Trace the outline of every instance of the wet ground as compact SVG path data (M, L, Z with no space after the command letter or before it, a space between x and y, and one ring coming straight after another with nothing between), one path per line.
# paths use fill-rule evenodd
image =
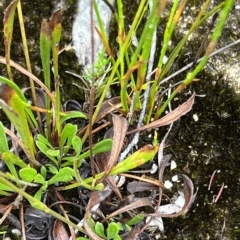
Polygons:
M216 64L216 56L198 77L200 81L196 82L174 101L172 105L179 106L182 98L186 99L191 92L196 92L197 96L193 109L187 116L182 117L180 121L175 124L169 138L169 146L165 149L165 153L172 153L178 167L174 170L166 170L166 176L185 173L193 180L194 185L198 192L195 202L190 211L185 216L174 219L164 219L165 229L163 236L167 239L240 239L240 225L239 221L240 209L240 95L236 94L232 87L233 83L228 81L229 75L224 72L224 68L230 68L227 64L232 61L236 64L235 69L239 67L238 62L240 54L240 47L239 45L219 56L222 63L222 67ZM42 76L38 45L41 19L50 17L55 2L44 0L37 3L27 0L23 0L23 9L26 20L27 35L30 42L30 56L33 60L32 65L34 74L41 78ZM80 69L77 65L77 60L73 52L66 52L60 56L62 90L66 99L70 97L79 101L84 99L84 95L74 91L73 81L79 81L66 74L66 70L79 73ZM63 15L63 39L61 45L63 47L71 42L71 26L74 16L74 1L69 0ZM13 39L14 45L12 53L12 59L18 62L23 62L21 46L19 40L18 25L16 20L16 32ZM240 23L235 20L236 30L229 25L224 31L221 41L222 45L237 39L237 29ZM207 190L210 178L214 171L216 172L211 189ZM2 1L0 5L0 19L2 19L3 11L7 1ZM25 85L29 81L22 76L15 79ZM185 64L190 55L184 55L178 66ZM223 187L222 193L218 201L213 203L222 185ZM0 65L0 74L6 76L4 66ZM0 53L3 57L3 45L0 44ZM175 81L184 78L179 76ZM199 42L194 41L194 46ZM0 30L3 27L0 22ZM239 13L235 10L235 15ZM2 40L2 30L0 34Z

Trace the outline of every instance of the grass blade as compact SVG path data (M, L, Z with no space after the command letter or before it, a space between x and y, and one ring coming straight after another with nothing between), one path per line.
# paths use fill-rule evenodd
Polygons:
M40 165L35 159L35 150L34 141L28 125L27 119L28 119L26 114L25 109L28 106L27 103L22 100L13 88L8 85L4 84L3 84L1 88L0 97L1 97L0 101L0 105L7 116L11 123L13 123L24 145L24 149L23 149L27 156L30 162L37 166L41 166Z
M10 51L12 39L13 28L15 11L18 3L18 0L15 0L11 2L11 3L6 9L3 21L4 27L4 35L5 53L7 67L7 71L9 79L13 81L10 64Z

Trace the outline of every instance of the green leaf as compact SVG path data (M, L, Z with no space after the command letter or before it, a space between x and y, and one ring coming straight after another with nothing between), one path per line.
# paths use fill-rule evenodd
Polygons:
M22 167L22 168L27 167L27 164L26 164L19 158L14 154L11 152L4 152L1 157L5 162L11 174L17 179L18 179L18 175L17 170L15 166L16 165ZM19 187L22 185L18 183L18 187Z
M57 9L52 15L49 22L52 30L52 46L53 60L54 74L54 78L55 80L58 76L58 62L59 44L61 36L61 32L62 28L61 23L61 10L59 9Z
M95 227L94 221L90 218L88 220L87 218L88 226L92 229L90 230L94 231Z
M131 227L129 225L125 224L125 227L127 231L131 231Z
M1 183L0 184L0 190L4 191L8 191L13 192L15 191L6 185Z
M48 21L44 19L42 22L41 26L40 39L40 50L42 62L44 77L46 87L50 90L50 60L51 54L52 36L52 32L51 27Z
M59 156L60 152L59 150L54 150L51 149L47 150L48 157L49 155L55 157Z
M49 186L51 184L62 182L68 182L72 180L74 175L74 170L72 168L66 167L61 169L60 170L60 171L48 181Z
M127 222L126 223L127 225L132 226L137 224L144 219L145 215L142 213L139 214L135 216L130 220Z
M122 239L118 234L116 237L115 236L113 240L122 240Z
M4 160L6 163L10 163L18 166L21 168L25 168L29 166L22 160L14 154L11 152L4 152L1 157L3 161Z
M45 180L41 174L37 174L34 180L35 183L45 184L46 181Z
M81 140L78 136L74 136L72 139L72 145L76 153L76 155L77 157L80 153L82 149L82 144Z
M43 187L40 187L38 191L35 193L34 198L39 201L41 201L43 191Z
M40 52L42 63L44 78L44 82L47 89L51 91L51 82L50 77L51 73L50 62L51 55L52 37L52 30L48 20L44 19L41 24L40 39ZM51 116L49 113L46 113L46 122L48 133L47 131L47 136L49 136ZM48 95L46 95L46 109L49 110L50 108L50 99Z
M41 166L40 171L40 172L44 179L46 179L47 171L46 167L45 166Z
M76 137L77 131L77 126L74 125L70 123L66 124L62 132L60 140L60 150L62 154L63 148L64 146L65 148L64 153L66 153L71 145L72 143L72 139L75 135ZM68 146L68 148L65 147Z
M43 142L37 141L36 140L36 144L40 151L45 155L57 165L58 163L56 159L51 155L47 152L50 150Z
M54 148L48 140L48 139L43 136L42 134L38 134L37 136L37 140L40 142L44 143L44 144L52 149L54 149Z
M86 115L78 111L71 111L73 112L66 113L66 115L61 118L60 123L62 124L68 120L70 119L77 118L82 118L87 119Z
M37 174L34 181L35 183L39 183L42 184L41 190L42 188L43 192L44 190L45 192L48 187L48 183L43 177L41 174Z
M15 1L12 1L5 11L4 20L3 18L4 30L4 36L5 52L7 68L7 71L10 79L12 80L12 76L10 64L10 53L12 38L13 28L14 22L14 18L16 7L18 3L18 0L13 0Z
M122 223L118 222L116 223L120 231L124 230L123 227Z
M71 157L64 157L60 160L65 161L67 162L61 163L62 168L63 167L71 165L72 166L74 161L78 161L78 158L73 156L69 156ZM81 163L80 165L81 162L79 161L77 166L80 167Z
M58 169L54 166L50 164L47 164L45 165L51 173L55 175L56 174L58 173Z
M104 232L104 227L102 223L98 222L97 222L95 226L95 232L101 237L106 238L106 236Z
M112 139L105 139L99 142L95 145L94 146L92 150L93 150L93 154L101 153L103 152L107 152L111 150L112 146ZM90 156L90 152L88 149L88 151L80 155L79 158L82 159L86 158Z
M126 158L126 159L119 163L114 167L112 169L110 173L110 175L113 175L129 171L130 170L138 167L153 159L156 154L158 151L159 147L158 145L154 146L153 146L149 144L141 148L130 156Z
M0 124L0 154L4 152L8 152L9 150L8 144L7 137L4 130L4 127L1 121Z
M116 237L117 237L119 231L119 227L118 226L115 222L111 222L108 227L107 230L107 237L108 239L112 239Z
M31 132L29 128L28 123L26 112L25 110L28 105L23 98L21 94L20 95L18 90L16 93L15 89L19 90L17 86L15 84L15 88L12 88L13 84L8 80L1 77L0 76L0 81L2 81L6 83L7 84L2 84L1 88L2 90L0 94L0 105L10 121L14 126L19 134L20 138L23 143L24 149L23 149L27 156L29 161L30 161L35 165L40 167L40 163L36 161L35 156L35 147L33 138Z
M32 182L35 178L37 176L37 172L34 168L28 167L29 168L24 168L19 171L19 174L22 179L23 180L27 182Z

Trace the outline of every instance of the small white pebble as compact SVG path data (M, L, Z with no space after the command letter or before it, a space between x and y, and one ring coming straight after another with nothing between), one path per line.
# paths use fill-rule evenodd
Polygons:
M178 180L178 175L174 175L173 177L172 175L172 182L177 182Z
M171 182L168 180L167 179L164 183L164 187L167 189L171 189L173 186L172 182Z
M173 160L172 159L170 169L172 170L176 168L177 166L176 162Z
M193 117L194 121L198 121L199 119L197 114L194 114Z
M18 230L20 229L12 229L11 232L13 234L20 236L21 234L22 233Z
M236 5L235 8L237 10L239 10L240 9L240 5Z
M152 166L150 173L153 174L157 171L158 167L158 166L154 163Z

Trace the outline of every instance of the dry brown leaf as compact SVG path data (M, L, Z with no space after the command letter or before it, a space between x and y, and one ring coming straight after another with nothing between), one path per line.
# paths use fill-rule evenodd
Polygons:
M157 190L159 187L151 183L145 182L133 181L129 183L128 182L127 188L128 192L132 194L136 192L140 192L147 191Z
M123 78L124 80L128 80L133 72L137 69L138 69L142 66L144 62L140 59L141 60L138 60L135 64L135 65L128 69L127 73L125 74Z
M146 125L140 127L131 131L127 132L127 134L131 134L136 132L145 130L150 128L154 128L162 126L168 125L179 119L180 117L184 115L191 110L195 99L195 94L193 94L187 101L171 112L169 113L165 116L157 120Z
M69 240L69 237L66 229L62 221L61 221L57 219L54 224L53 231L53 240Z
M55 104L55 101L54 96L48 89L41 80L36 77L36 76L29 72L24 68L18 64L11 60L10 61L10 65L25 75L32 79L43 89L44 89L44 90L49 97L51 101L51 102ZM1 56L0 57L0 63L6 64L6 58Z
M104 190L102 191L93 191L91 194L91 196L88 203L88 208L91 209L92 209L93 206L99 203L104 200L111 194L112 190Z
M111 218L113 218L115 216L128 211L133 210L137 208L144 207L148 207L146 206L153 208L152 205L151 200L148 198L143 198L139 199L123 207L122 207L109 215L104 219L104 222Z
M127 120L123 117L113 114L112 113L113 129L113 141L112 148L109 159L108 158L107 166L105 166L105 173L101 180L99 180L99 182L103 181L108 175L112 169L116 164L118 160L120 152L122 148L127 129Z
M88 221L91 221L91 216L90 211L91 213L91 208L95 205L99 203L105 199L110 195L112 191L110 190L105 190L103 191L96 191L92 192L89 200L88 205L86 209L86 214L85 212L84 218L83 225L86 231L86 232L90 238L90 239L95 240L104 240L98 236L89 226Z
M104 102L103 103L98 114L96 121L98 121L104 117L108 114L121 107L122 103L121 105L121 100L119 96L118 97L114 97Z
M185 213L189 208L193 201L194 197L193 193L194 189L193 183L192 183L191 179L187 176L183 174L182 174L184 185L184 195L185 201L184 205L181 210L175 213L166 214L160 213L149 214L151 215L149 216L156 217L163 217L170 218L177 217Z

